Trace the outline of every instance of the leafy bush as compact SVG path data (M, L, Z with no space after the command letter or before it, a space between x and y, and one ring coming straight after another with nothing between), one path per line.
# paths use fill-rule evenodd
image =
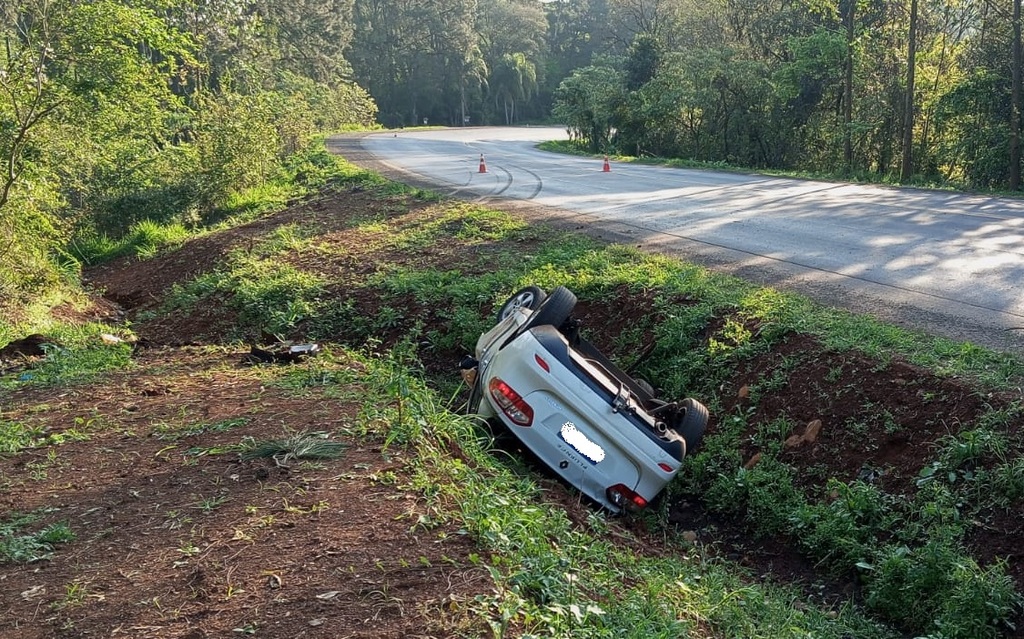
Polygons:
M1014 588L1013 580L1006 575L1003 566L996 564L982 569L951 540L937 537L916 548L900 544L890 544L881 549L875 562L868 568L866 601L870 607L908 629L930 631L949 639L980 639L1000 636L999 624L1012 616L1019 608L1021 601Z
M105 149L97 150L93 169L84 188L86 195L82 205L84 215L78 233L82 235L97 234L119 240L134 227L143 222L194 226L199 222L201 162L197 146L187 144L167 145L158 147L146 141L130 140L126 141L110 140Z
M870 560L874 555L880 538L887 534L897 517L891 506L891 498L873 486L859 481L848 484L832 479L826 485L827 501L803 505L789 516L793 526L793 534L804 551L827 566L840 573L852 572L856 566Z
M271 98L265 95L242 95L226 93L221 95L204 97L199 102L200 117L196 132L196 146L200 157L199 193L202 221L207 222L214 211L225 204L230 194L261 185L269 178L282 154L280 140L274 124Z

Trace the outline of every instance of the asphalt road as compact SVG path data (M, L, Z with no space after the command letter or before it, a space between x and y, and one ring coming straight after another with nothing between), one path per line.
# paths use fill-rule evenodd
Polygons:
M505 204L597 235L667 253L773 287L800 292L823 303L873 315L893 323L1010 352L1024 353L1024 200L957 194L950 192L857 185L742 174L612 163L605 173L602 160L539 152L537 142L567 137L563 128L489 128L406 130L331 141L336 151L394 177L458 196ZM487 172L478 171L482 153Z

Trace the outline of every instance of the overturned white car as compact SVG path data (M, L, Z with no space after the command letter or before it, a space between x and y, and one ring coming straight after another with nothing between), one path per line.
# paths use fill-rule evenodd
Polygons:
M579 335L580 322L571 317L577 296L561 285L547 295L539 287L527 287L511 297L500 310L497 324L477 340L474 357L466 357L460 366L471 391L467 411L501 422L533 453L562 478L592 500L614 512L642 510L679 471L683 458L697 447L708 422L708 410L693 398L671 403L657 399L649 383L631 378Z

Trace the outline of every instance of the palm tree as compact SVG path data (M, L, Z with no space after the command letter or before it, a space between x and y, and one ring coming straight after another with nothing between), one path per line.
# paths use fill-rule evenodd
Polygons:
M495 108L504 107L505 119L506 124L511 124L516 120L515 110L517 101L527 100L533 95L537 88L537 76L536 67L533 62L529 61L524 53L504 54L491 74L490 84L495 101Z

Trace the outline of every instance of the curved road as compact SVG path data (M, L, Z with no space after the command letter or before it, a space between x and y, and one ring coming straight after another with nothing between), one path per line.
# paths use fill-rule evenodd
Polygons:
M402 130L356 138L332 138L332 148L356 161L395 177L463 197L518 202L517 208L598 235L668 253L766 285L800 292L821 302L874 315L886 321L1011 352L1024 353L1024 201L914 189L903 189L613 163L606 173L601 160L546 153L535 149L537 142L567 137L564 128L494 128ZM478 172L481 153L488 171Z

